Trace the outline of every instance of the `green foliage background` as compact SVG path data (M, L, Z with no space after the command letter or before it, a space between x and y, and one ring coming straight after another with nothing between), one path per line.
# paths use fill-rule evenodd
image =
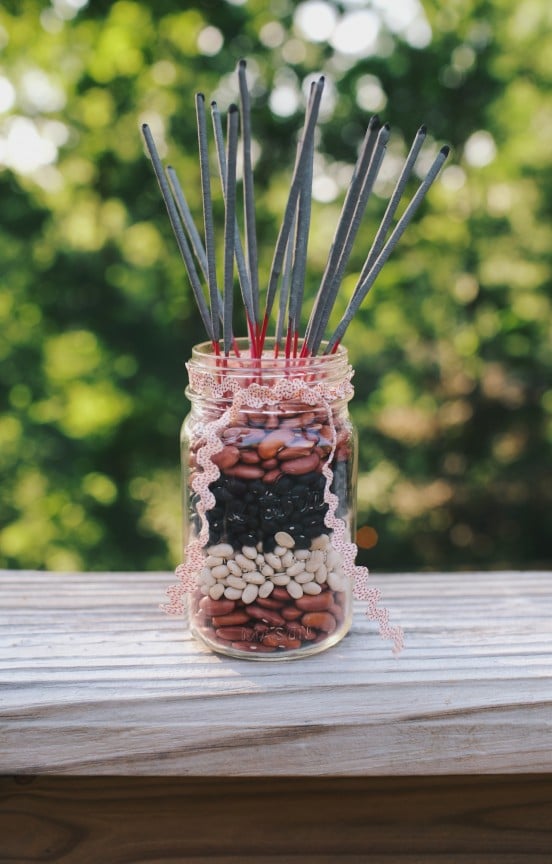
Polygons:
M285 0L137 2L5 0L0 11L0 90L0 120L0 445L1 483L0 561L4 567L60 569L149 569L173 567L179 560L180 520L177 430L186 411L184 363L203 332L138 130L147 119L180 174L193 209L199 218L198 169L193 93L199 88L225 106L236 94L235 65L245 55L255 75L253 130L260 147L256 179L262 281L266 275L287 189L303 106L286 118L271 112L269 91L287 81L299 92L307 75L325 71L337 98L321 124L318 148L329 176L339 178L353 161L369 115L358 94L380 88L381 116L392 125L391 154L403 154L421 121L428 124L437 147L446 141L454 147L451 162L387 266L345 340L356 370L353 412L360 429L359 523L375 526L380 542L362 557L372 569L550 567L551 442L550 291L552 172L552 7L548 0L455 0L422 4L433 36L423 49L385 23L370 56L339 55L329 43L304 37L293 18L298 5ZM315 206L306 297L314 296L342 199L343 187L335 200ZM335 313L340 312L362 264L385 199L374 199ZM9 137L22 151L38 152L33 135L49 143L50 155L29 171L6 156ZM469 158L477 138L497 149L488 159ZM332 3L338 18L369 3Z

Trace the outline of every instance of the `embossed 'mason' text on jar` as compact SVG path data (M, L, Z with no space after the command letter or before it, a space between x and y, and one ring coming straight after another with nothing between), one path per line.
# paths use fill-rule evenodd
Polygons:
M239 356L223 357L214 355L211 342L196 346L188 364L190 412L182 427L181 446L183 477L184 558L188 576L189 619L193 633L214 651L242 658L270 660L301 657L322 651L342 639L351 626L354 562L351 558L356 512L356 439L347 404L353 393L346 349L312 358L276 357L269 339L262 358L249 358L247 340L237 340Z

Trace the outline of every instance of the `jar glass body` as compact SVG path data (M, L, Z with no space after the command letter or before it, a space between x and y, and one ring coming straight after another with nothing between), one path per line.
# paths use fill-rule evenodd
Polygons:
M229 363L214 356L208 343L196 347L189 365L190 383L187 393L192 407L181 429L184 558L189 557L192 545L196 547L193 589L189 592L189 618L192 632L214 651L242 658L270 660L301 657L322 651L341 640L351 626L353 581L345 566L344 551L355 540L356 512L357 441L347 404L353 389L348 385L349 366L344 348L337 354L292 361L274 357L270 346L261 360L241 356Z

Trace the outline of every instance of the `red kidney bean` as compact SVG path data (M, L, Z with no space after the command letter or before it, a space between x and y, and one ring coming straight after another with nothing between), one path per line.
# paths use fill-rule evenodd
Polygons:
M278 458L280 462L285 461L301 458L310 455L310 448L300 447L287 447L278 452ZM314 445L314 441L310 443Z
M239 453L239 458L242 463L251 464L256 464L260 462L260 458L258 454L255 450L241 450Z
M213 462L221 469L227 470L237 463L240 455L240 452L236 446L227 443L222 450L216 453L211 456Z
M281 609L281 615L288 621L293 621L299 619L303 613L303 610L298 609L294 606L288 606Z
M222 431L221 436L226 442L232 443L239 438L241 435L246 434L250 431L248 427L236 426L230 426Z
M284 473L290 475L299 475L310 472L317 469L320 463L320 457L315 451L308 456L305 456L300 458L287 461L281 464L281 468Z
M246 612L236 611L225 615L217 616L213 616L212 621L213 627L217 628L218 627L232 626L249 623L249 617Z
M284 602L290 602L290 595L284 587L279 586L275 586L273 590L270 595L271 599L280 600Z
M329 591L323 591L317 595L303 595L302 597L295 601L296 606L303 611L310 612L325 611L330 609L334 603L332 593Z
M277 454L279 450L288 445L294 436L292 430L285 428L279 428L268 433L258 445L258 452L261 459L268 459L273 457Z
M261 607L251 603L246 610L250 617L267 623L272 626L281 626L285 624L285 620L278 612Z
M336 620L332 614L326 611L319 611L315 612L308 612L303 615L301 619L302 624L307 627L311 627L317 630L322 630L323 632L328 634L333 633L337 625Z
M278 459L274 458L262 460L262 467L267 471L271 470L278 467Z
M290 636L285 633L277 632L272 632L266 634L263 638L262 643L264 646L277 647L288 649L300 648L302 643L300 639L290 637Z
M253 638L253 630L250 628L235 626L228 626L216 629L215 634L218 638L227 641L248 641Z
M216 600L206 596L200 600L199 607L205 614L210 616L217 615L225 615L233 611L236 605L235 601L224 598L222 599Z
M239 463L228 469L225 469L225 473L229 476L237 477L243 479L258 479L262 478L264 474L264 470L260 467L256 465L250 465Z
M271 596L267 598L262 598L258 597L255 602L257 605L267 609L280 610L282 606L282 601L275 599Z
M282 472L279 467L274 469L266 472L263 478L263 482L270 484L275 482L282 476Z

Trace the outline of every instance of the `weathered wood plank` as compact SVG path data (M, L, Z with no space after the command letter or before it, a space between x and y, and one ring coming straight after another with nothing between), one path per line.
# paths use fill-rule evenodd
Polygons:
M265 664L218 657L199 646L189 635L182 620L165 617L157 608L172 577L166 573L62 574L0 571L0 764L5 772L46 774L245 775L412 775L550 772L552 768L552 581L550 573L381 574L377 579L394 620L406 629L406 650L395 660L358 603L352 633L339 645L321 655L297 661Z
M287 864L364 864L368 861L410 864L549 864L552 845L552 779L517 775L508 777L418 778L213 778L26 778L0 778L0 813L1 859L4 864L51 861L61 864L149 864L154 861L163 864L271 864L277 861Z

